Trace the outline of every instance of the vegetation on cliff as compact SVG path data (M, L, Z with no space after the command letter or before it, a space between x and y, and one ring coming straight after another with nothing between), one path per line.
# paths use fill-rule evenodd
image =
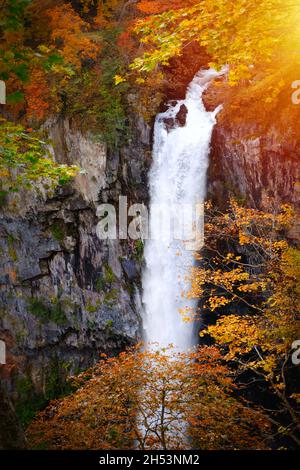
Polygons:
M234 366L237 380L243 382L248 393L253 384L271 396L273 405L268 407L268 416L279 435L288 436L299 446L300 419L298 377L298 365L292 361L293 344L300 336L300 252L295 241L289 240L288 233L296 222L295 214L290 206L282 206L281 210L268 213L240 206L232 199L228 212L224 214L208 209L207 217L205 250L198 257L201 267L194 267L191 277L192 289L188 296L195 296L201 300L201 312L207 312L209 326L201 332L201 337L212 338L222 349L224 359Z

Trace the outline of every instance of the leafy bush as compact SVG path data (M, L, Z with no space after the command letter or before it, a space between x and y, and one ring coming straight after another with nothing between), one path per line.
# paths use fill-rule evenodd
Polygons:
M105 283L110 285L113 284L115 280L115 276L113 272L111 267L110 267L107 262L104 266L104 277Z

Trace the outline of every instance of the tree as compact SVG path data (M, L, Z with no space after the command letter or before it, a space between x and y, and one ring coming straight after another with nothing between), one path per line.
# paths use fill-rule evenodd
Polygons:
M165 0L143 0L138 2L137 8L142 12L148 15L157 14L170 10L177 10L185 7L191 6L195 4L197 0L172 0L172 3Z
M266 447L264 439L268 430L268 425L262 412L249 408L247 403L238 401L232 394L237 390L230 376L229 369L221 363L220 351L213 347L205 347L189 353L177 353L171 347L164 350L145 351L136 349L121 353L119 357L109 359L105 358L92 370L74 379L78 389L74 394L59 401L55 401L32 422L27 433L31 447L53 449L127 449L136 448L144 450L151 449L185 449L189 447L205 449L261 449Z
M2 119L0 127L0 169L2 182L1 185L1 192L2 196L8 192L17 192L21 187L30 188L35 183L42 182L46 188L50 189L59 184L63 184L70 180L77 172L79 168L72 166L60 165L53 161L48 152L46 142L43 141L37 132L31 130L27 130L22 126L11 123Z
M95 60L100 49L100 45L96 43L86 34L90 26L75 12L70 4L64 4L55 8L49 9L47 13L50 19L51 36L51 41L59 48L64 59L79 68L82 60L87 59Z
M297 24L299 20L299 10L297 4L292 0L264 0L260 2L221 0L184 1L180 9L178 0L170 2L167 7L166 1L141 1L139 8L150 15L138 21L135 30L144 46L144 52L143 56L136 58L132 65L132 69L144 74L155 70L157 66L163 66L168 65L171 58L180 55L183 49L194 40L205 48L211 57L211 65L219 69L226 64L230 65L229 82L234 85L241 79L250 79L257 64L268 69L274 59L286 57L290 60L293 53L293 45L299 36Z
M237 376L249 373L258 380L263 380L275 400L276 405L269 415L272 423L277 425L278 432L289 436L298 446L300 442L300 422L299 395L294 383L298 368L291 363L292 346L294 341L300 339L300 251L286 241L287 234L294 222L293 210L288 206L283 206L280 212L268 213L239 206L235 201L231 201L230 210L225 214L210 214L206 224L206 248L199 257L200 266L194 268L192 275L192 289L189 296L202 298L202 311L208 311L211 325L201 335L209 334L224 351L224 358L231 363L235 363Z
M26 448L26 443L24 433L18 421L11 401L8 397L6 392L2 384L0 383L0 446L0 450L18 450Z
M50 106L50 92L45 71L40 67L32 67L30 74L30 78L28 82L24 86L25 95L27 103L27 115L29 119L35 120L38 122L42 120L45 116Z

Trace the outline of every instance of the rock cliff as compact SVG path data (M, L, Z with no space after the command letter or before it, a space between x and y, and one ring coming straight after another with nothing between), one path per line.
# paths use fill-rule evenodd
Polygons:
M287 87L281 96L270 103L266 103L266 96L251 96L251 87L246 94L242 87L229 88L224 84L217 83L208 89L206 96L206 105L208 109L214 109L218 104L223 104L223 109L218 117L218 122L214 130L211 147L211 162L209 172L208 195L217 203L219 207L224 208L229 198L233 196L255 208L268 210L277 208L283 203L292 203L299 211L300 175L299 165L300 139L297 125L300 115L300 106L294 105L291 98L292 92Z

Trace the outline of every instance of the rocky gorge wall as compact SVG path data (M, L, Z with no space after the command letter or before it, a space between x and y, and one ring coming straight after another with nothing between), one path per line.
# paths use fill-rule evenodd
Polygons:
M44 126L51 142L50 149L58 162L79 165L84 171L70 184L59 188L52 197L46 197L44 191L20 193L16 203L0 208L1 227L0 232L1 265L0 270L0 340L5 341L7 349L7 365L1 367L1 377L9 396L15 403L29 396L53 397L63 386L65 377L88 367L97 361L100 352L114 354L140 339L142 324L136 303L143 260L141 244L130 241L100 241L96 234L96 208L101 203L111 203L117 208L119 195L128 196L128 204L148 202L147 175L151 160L151 129L139 115L130 114L131 136L129 142L119 150L110 151L90 134L83 134L75 122L61 118L49 120ZM210 110L223 103L225 109L219 114L211 145L211 162L208 177L208 196L221 209L225 209L229 198L234 196L244 203L259 209L278 208L281 203L292 203L299 210L299 159L300 137L297 129L300 107L292 107L286 96L279 108L262 106L259 114L247 100L239 106L224 86L211 85L205 96L205 104ZM176 84L169 93L171 100L177 95ZM292 232L293 239L299 238L299 225ZM178 98L182 97L184 86L180 83ZM187 84L195 70L186 78ZM201 64L195 64L196 71Z
M6 342L7 364L1 367L2 381L13 401L36 395L51 396L66 376L88 367L97 361L100 352L114 354L140 338L141 330L140 316L136 304L136 297L140 287L140 276L143 256L141 243L115 240L102 242L96 235L96 208L100 203L111 202L117 209L119 195L127 195L129 205L135 202L147 202L147 174L150 161L150 129L140 116L131 116L134 122L130 140L126 146L115 152L108 151L105 145L94 140L93 135L83 135L75 124L66 119L50 120L45 125L51 144L51 150L58 162L78 165L84 170L72 183L59 188L52 197L46 198L44 194L30 191L19 195L16 202L1 208L1 227L0 238L1 260L0 296L1 300L0 325L0 339Z

